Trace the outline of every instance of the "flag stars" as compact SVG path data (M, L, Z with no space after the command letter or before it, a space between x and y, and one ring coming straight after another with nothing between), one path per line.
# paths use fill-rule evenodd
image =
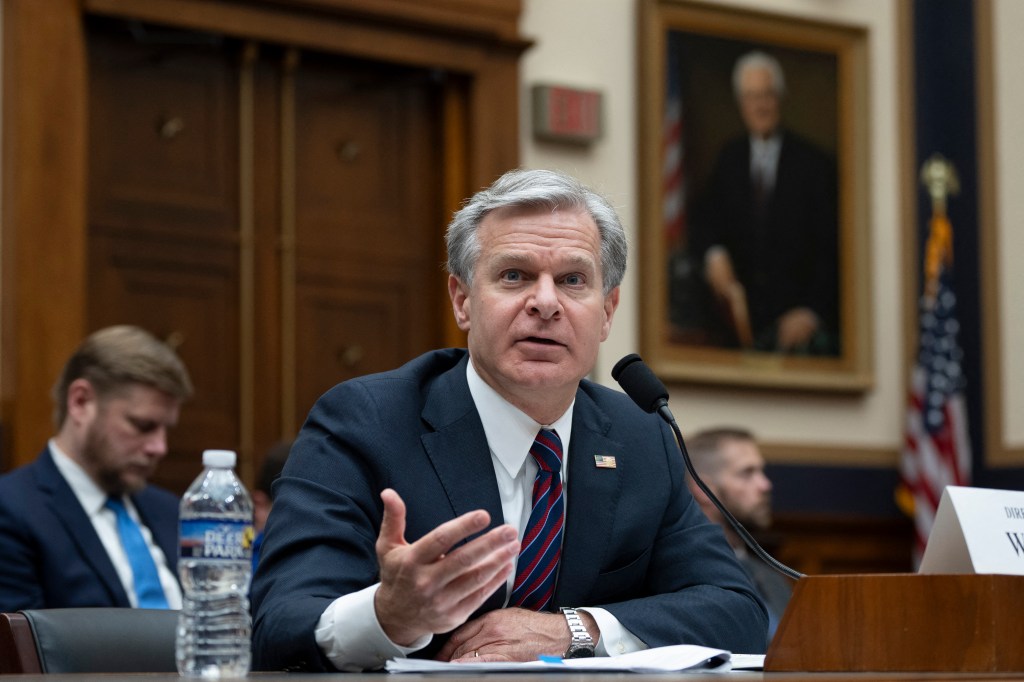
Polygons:
M946 418L944 409L947 399L962 388L964 378L960 364L962 353L956 339L960 326L953 316L956 299L946 282L940 282L940 290L933 302L922 298L923 308L921 316L921 343L918 360L921 366L929 369L924 398L926 428L934 434L944 427Z

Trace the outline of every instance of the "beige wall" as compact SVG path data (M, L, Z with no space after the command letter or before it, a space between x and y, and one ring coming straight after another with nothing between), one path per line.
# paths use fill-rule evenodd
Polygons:
M894 464L901 444L907 369L904 362L906 323L903 297L901 175L900 138L898 0L716 0L716 4L815 19L865 30L868 37L870 134L868 223L872 280L870 306L873 324L874 389L857 396L817 395L672 385L672 407L685 433L717 423L732 422L750 427L766 441L823 448L822 463L853 464ZM636 26L635 0L526 0L521 33L537 42L523 59L523 111L522 160L525 166L561 168L604 190L622 210L634 248L632 271L623 288L623 301L610 339L603 346L595 376L600 382L612 384L608 372L618 357L638 349L637 227ZM588 148L575 148L534 141L529 134L528 87L536 82L555 82L599 89L606 94L605 136ZM1018 115L999 118L998 134L1011 142L999 154L1000 192L999 222L1009 225L1024 225L1024 198L1011 190L1024 182L1021 164L1024 142ZM1001 298L1006 340L1001 358L1007 368L1006 413L1024 408L1024 383L1021 379L1022 320L1019 299L1006 294ZM1024 26L1024 2L1001 0L996 7L998 55L1004 66L1019 62L1019 50L1010 39ZM1024 292L1024 268L1014 267L1015 254L1024 253L1024 229L1005 234L1001 286L1008 292ZM1000 111L1020 112L1024 91L1017 67L997 71ZM1024 440L1024 422L1005 419L1009 439Z
M1024 250L1024 199L1020 190L1024 185L1024 131L1020 112L1024 111L1024 82L1020 70L1022 55L1020 36L1024 21L1024 4L1016 0L996 0L993 4L992 29L994 64L995 193L996 197L995 224L999 298L998 307L1000 323L1002 394L1002 436L1006 445L1020 451L1024 446L1024 362L1024 306L1020 300L1024 290L1024 268L1019 263Z

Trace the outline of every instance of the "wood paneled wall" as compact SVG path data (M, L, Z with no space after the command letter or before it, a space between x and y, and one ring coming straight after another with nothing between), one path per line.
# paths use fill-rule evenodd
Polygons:
M91 99L86 43L89 17L105 17L223 35L229 39L416 68L443 71L452 78L443 99L440 181L442 212L449 215L463 197L518 163L519 57L529 43L518 35L519 0L263 0L4 0L2 224L0 228L0 353L1 472L33 459L53 431L49 390L68 354L90 330L90 310L103 309L89 289L91 270L87 206L91 206L88 121ZM244 401L252 391L260 360L240 341L237 355L242 359L238 393ZM240 416L236 446L253 447L255 425ZM461 333L451 324L442 329L447 344L461 344ZM242 471L253 471L258 451L242 452ZM451 317L447 307L439 305L438 316ZM237 321L245 329L252 329L251 321ZM237 412L245 417L247 407L240 404ZM307 405L293 409L304 415Z
M790 513L776 515L771 531L762 544L780 561L805 574L901 573L912 571L913 526L908 518L870 518Z

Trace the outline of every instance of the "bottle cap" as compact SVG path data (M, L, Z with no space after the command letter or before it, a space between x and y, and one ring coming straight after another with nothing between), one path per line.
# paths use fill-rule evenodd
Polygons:
M237 456L236 452L229 450L217 450L212 449L203 451L203 463L204 467L224 468L232 468L236 465Z

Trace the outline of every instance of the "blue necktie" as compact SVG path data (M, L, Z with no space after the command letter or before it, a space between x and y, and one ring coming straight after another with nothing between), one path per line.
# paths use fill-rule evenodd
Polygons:
M562 442L554 430L541 429L529 451L539 466L534 484L532 509L522 543L510 603L516 606L543 612L549 608L553 596L562 539L564 516L564 503L560 472L562 461Z
M161 608L165 609L169 607L159 579L157 569L139 526L128 513L121 498L109 497L104 505L116 514L118 533L132 570L134 587L139 608Z

